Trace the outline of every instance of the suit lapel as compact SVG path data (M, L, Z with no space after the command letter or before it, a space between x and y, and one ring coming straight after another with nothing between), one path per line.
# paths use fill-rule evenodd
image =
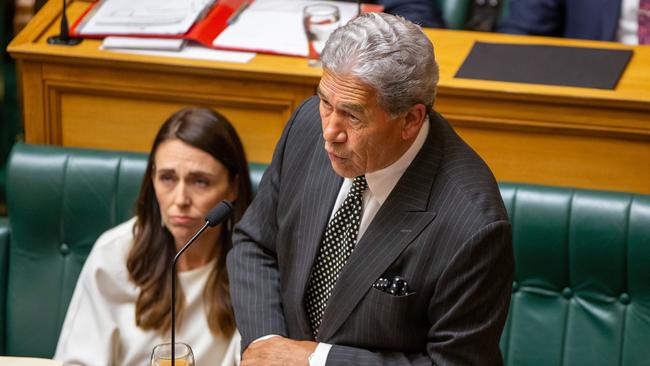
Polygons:
M303 301L310 274L332 209L341 186L343 179L334 172L323 146L323 140L321 139L309 167L305 184L304 197L301 201L299 233L302 242L296 246L297 258L301 259L294 270L295 281L298 291L298 300L302 303L298 307L304 313L298 317L300 321L299 328L307 335L311 335L312 333L304 307Z
M436 125L438 121L433 117L427 140L411 165L406 171L376 215L341 272L328 303L318 337L318 341L326 341L333 336L373 284L380 276L435 217L435 212L428 209L431 190L436 171L442 157L441 134Z

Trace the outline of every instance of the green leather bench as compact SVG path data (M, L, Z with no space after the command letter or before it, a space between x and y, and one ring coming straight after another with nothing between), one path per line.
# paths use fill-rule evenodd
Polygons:
M512 221L516 270L510 314L501 342L507 365L642 365L650 360L650 196L619 193L501 183L501 190ZM0 220L0 354L52 357L69 300L82 265L99 233L132 216L132 206L145 166L145 155L141 154L88 150L18 144L14 147L9 162L7 183L9 220ZM264 165L252 165L253 182L259 182Z

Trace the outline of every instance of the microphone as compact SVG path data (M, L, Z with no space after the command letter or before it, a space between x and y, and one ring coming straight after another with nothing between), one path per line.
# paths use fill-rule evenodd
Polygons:
M181 255L203 232L208 227L213 227L218 225L230 216L233 210L233 206L230 201L224 200L208 212L205 218L205 223L202 228L198 230L195 234L175 255L172 262L172 288L171 315L171 365L175 366L175 316L176 272L176 265L177 261Z
M71 37L69 36L68 21L66 13L66 0L62 0L63 2L61 23L60 24L60 35L52 36L47 39L47 44L60 45L64 45L69 46L78 45L82 40L81 38Z

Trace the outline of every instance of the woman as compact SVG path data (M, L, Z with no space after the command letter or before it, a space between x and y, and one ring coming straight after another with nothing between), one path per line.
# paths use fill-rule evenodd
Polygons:
M238 352L238 337L230 298L225 256L231 247L232 224L240 219L251 200L251 186L246 159L238 136L225 117L206 108L182 109L173 115L163 125L154 140L136 206L136 217L104 233L96 242L82 270L63 325L55 357L66 365L147 365L154 345L170 341L171 315L171 284L170 263L174 255L204 223L204 217L211 208L226 199L234 202L234 216L229 222L206 230L180 258L177 265L176 322L176 341L189 344L193 349L197 365L232 365Z

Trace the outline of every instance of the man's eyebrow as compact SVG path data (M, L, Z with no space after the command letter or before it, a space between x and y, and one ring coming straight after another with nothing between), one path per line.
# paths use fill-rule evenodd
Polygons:
M365 115L366 110L363 105L359 104L347 103L342 103L339 107L344 110L353 113Z

